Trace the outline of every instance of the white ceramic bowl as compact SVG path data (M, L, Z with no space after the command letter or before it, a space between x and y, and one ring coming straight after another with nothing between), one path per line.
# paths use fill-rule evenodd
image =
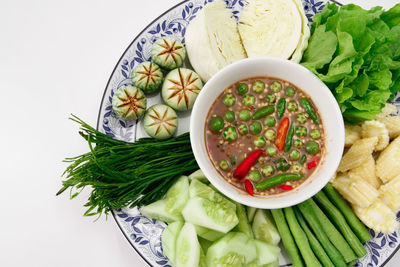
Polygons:
M205 85L198 96L192 111L190 122L190 135L192 148L197 162L208 179L218 190L231 199L248 206L267 209L283 208L297 204L311 197L323 188L334 174L341 160L344 144L344 124L340 109L332 93L321 80L311 72L300 65L290 61L271 57L258 57L245 59L234 63L226 67L213 76ZM291 191L269 196L252 196L230 184L217 172L208 155L205 143L205 124L206 118L212 104L222 91L237 81L258 76L268 76L282 79L291 82L310 96L319 112L324 127L325 139L325 153L316 170L299 186Z

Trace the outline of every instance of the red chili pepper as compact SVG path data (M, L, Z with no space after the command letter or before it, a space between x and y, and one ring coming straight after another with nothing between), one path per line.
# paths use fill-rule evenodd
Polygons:
M289 185L280 185L279 188L286 191L289 191L293 189L293 187Z
M249 179L245 179L244 181L244 185L247 192L252 196L254 195L253 190L253 186L250 180Z
M307 164L307 168L310 169L311 169L317 166L317 162L318 163L320 159L319 157L315 157L308 163Z
M254 163L255 163L261 154L264 153L264 150L256 150L245 159L243 161L235 170L233 173L233 177L241 179L245 177Z
M285 117L281 122L278 128L278 132L277 137L275 143L279 151L281 151L284 149L286 137L288 131L289 125L289 118L287 117Z
M317 165L315 161L310 161L312 162L307 163L307 167L308 169L312 169L313 168Z

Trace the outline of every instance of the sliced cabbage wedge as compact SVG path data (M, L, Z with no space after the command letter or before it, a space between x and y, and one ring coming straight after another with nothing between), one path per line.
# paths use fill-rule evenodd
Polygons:
M289 59L299 45L302 32L302 17L297 6L294 1L282 0L249 0L247 5L244 8L241 14L238 29L248 57L263 56L270 56Z
M236 22L230 10L226 8L225 1L218 0L206 5L189 24L186 30L185 37L186 50L191 64L194 69L199 75L204 82L208 81L216 72L226 66L240 59L246 58L246 54L242 45L238 31Z
M301 33L299 42L295 50L290 59L291 60L297 63L299 63L301 59L304 52L308 45L308 41L310 37L310 29L308 25L308 20L305 14L303 6L301 0L293 0L300 14L302 23Z

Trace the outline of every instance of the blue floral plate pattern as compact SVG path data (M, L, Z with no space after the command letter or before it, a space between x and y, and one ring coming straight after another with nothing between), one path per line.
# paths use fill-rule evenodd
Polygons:
M150 47L158 37L170 35L184 41L186 27L204 5L214 0L186 0L168 10L147 26L133 41L122 55L112 73L105 90L100 108L97 128L112 137L118 139L133 142L138 138L146 135L140 122L128 124L124 121L118 119L112 112L111 99L115 90L124 85L131 84L131 71L137 64L150 59ZM161 234L166 224L162 222L142 216L137 208L113 210L113 215L122 232L133 247L150 266L156 266L171 267L171 264L163 254L160 240ZM388 235L371 231L373 239L365 244L368 254L357 262L356 267L366 266L368 267L383 266L400 247L399 238L400 230ZM326 0L302 0L307 18L311 21L314 14L320 12L325 4ZM190 112L179 114L180 119L179 123L178 134L189 131ZM225 0L228 7L232 9L233 14L237 18L246 0ZM280 257L280 266L292 266L284 250ZM148 98L148 106L161 102L159 95ZM396 97L396 104L400 105L400 98ZM185 66L191 66L186 61ZM400 221L400 212L397 217Z

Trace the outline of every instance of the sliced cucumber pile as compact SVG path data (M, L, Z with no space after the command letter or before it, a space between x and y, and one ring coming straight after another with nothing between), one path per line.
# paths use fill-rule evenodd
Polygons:
M142 215L159 220L163 221L168 223L176 221L183 221L183 219L182 215L174 215L167 211L166 207L167 207L166 203L166 199L162 199L145 206L144 206L139 209Z
M178 235L183 227L184 223L180 221L175 221L177 222L170 223L164 230L161 237L163 252L166 257L171 261L171 263L175 264L175 259L176 243Z
M230 208L227 208L220 204L201 197L194 197L188 201L184 209L182 210L182 214L185 220L186 221L217 231L225 233L229 232L230 230L238 224L238 219L234 210Z
M242 205L238 203L236 203L236 214L239 220L239 222L235 229L236 230L245 234L250 238L254 238L253 232L247 217L246 212L246 208Z
M209 186L206 185L197 180L193 180L190 184L189 190L190 198L193 198L197 196L203 198L207 199L214 202L221 204L223 207L227 208L231 208L235 210L236 210L236 205L231 201L226 198Z
M196 267L199 265L200 257L200 247L195 230L194 225L189 223L185 223L180 232L177 238L176 243L175 263L177 267Z
M206 255L207 261L207 266L211 267L218 266L242 266L243 264L247 264L251 262L257 258L257 253L255 244L253 239L247 237L244 233L236 232L230 232L223 237L212 245L208 250Z
M271 216L268 213L269 211L258 209L255 214L252 226L253 231L255 238L259 240L264 241L271 244L276 245L280 242L280 236L278 231Z
M209 241L214 241L220 238L225 235L225 233L217 231L207 228L197 225L195 225L196 232L198 236Z
M196 180L197 180L203 183L208 184L209 184L209 182L205 175L204 174L201 169L199 169L188 176L191 181Z
M226 198L207 181L203 173L199 170L190 175L180 177L167 192L164 199L159 200L149 205L141 207L140 210L143 215L169 223L161 237L163 251L174 266L181 267L245 267L279 267L278 256L281 250L276 245L280 242L280 237L271 217L267 211L244 206Z
M189 181L187 176L181 176L167 192L166 195L166 207L167 211L174 215L180 216L181 212L189 198Z

